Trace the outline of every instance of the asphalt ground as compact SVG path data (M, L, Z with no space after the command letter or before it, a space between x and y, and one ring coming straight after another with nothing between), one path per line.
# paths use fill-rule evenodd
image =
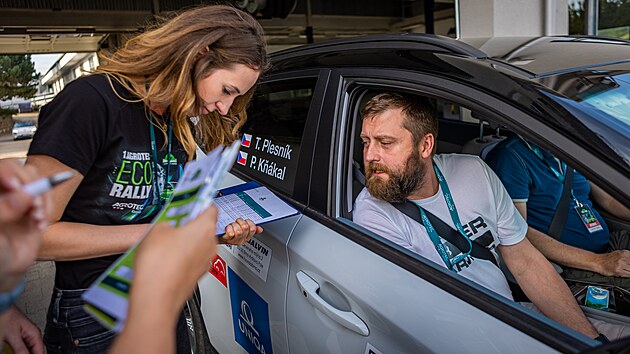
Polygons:
M17 158L22 159L26 158L26 154L29 146L30 146L31 139L23 139L14 141L11 133L0 134L0 158Z

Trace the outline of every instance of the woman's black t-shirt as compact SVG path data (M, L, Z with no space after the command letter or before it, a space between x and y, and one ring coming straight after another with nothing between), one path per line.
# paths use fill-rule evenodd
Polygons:
M154 161L151 148L150 123L145 105L114 80L109 81L104 75L93 75L77 79L69 84L49 103L42 107L39 117L39 127L30 146L28 155L47 155L80 172L85 177L68 203L60 221L98 225L120 225L150 223L159 210L158 193L154 193L156 176L158 191L171 190L179 178L187 159L187 155L180 144L173 137L170 159L163 132L155 128L157 152L157 173L153 172ZM55 286L61 289L85 289L120 255L73 261L56 261Z

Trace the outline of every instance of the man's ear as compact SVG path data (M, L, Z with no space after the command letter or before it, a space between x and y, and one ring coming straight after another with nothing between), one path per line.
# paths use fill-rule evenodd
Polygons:
M419 149L421 158L426 159L431 157L433 153L435 145L435 138L433 134L431 133L427 133L421 140L419 144Z

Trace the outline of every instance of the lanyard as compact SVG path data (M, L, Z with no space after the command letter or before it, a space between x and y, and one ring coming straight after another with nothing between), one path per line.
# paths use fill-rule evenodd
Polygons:
M548 159L545 159L540 149L536 146L531 144L524 139L523 140L530 150L542 161L546 164L560 182L564 184L564 180L566 173L567 165L558 159L554 157L555 160L558 161L558 164L562 173L557 170L550 164ZM571 190L571 195L574 202L577 207L581 207L584 205L575 197L573 187Z
M442 189L445 201L452 219L458 231L467 241L470 249L465 253L461 253L452 260L451 261L442 242L437 232L430 221L422 207L418 205L423 223L427 232L439 255L447 266L449 270L453 270L453 265L459 262L469 256L472 250L472 244L470 238L467 237L462 225L454 202L447 183L441 172L435 163L433 163L433 168L437 176L438 181Z
M549 161L549 160L544 157L541 150L536 146L530 144L530 143L523 139L523 140L528 147L541 161L545 163L555 176L560 182L560 183L564 183L564 179L566 174L566 168L567 168L566 164L562 162L558 159L554 157L558 164L559 169L556 169Z
M163 189L166 189L166 185L168 184L170 177L170 163L172 143L172 120L169 116L168 120L169 124L168 131L168 152L166 156L167 160L167 171L166 176L162 190L159 189L158 180L158 176L157 167L159 163L157 155L157 147L154 128L154 119L151 111L149 108L150 126L150 132L152 156L152 169L153 179L152 183L153 185L153 193L154 201L158 201L155 203L161 207L163 206L164 200L161 196Z

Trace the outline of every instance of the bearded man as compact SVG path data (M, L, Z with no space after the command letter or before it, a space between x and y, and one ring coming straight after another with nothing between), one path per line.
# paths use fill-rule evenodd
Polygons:
M481 237L484 245L496 256L496 250L500 251L506 265L530 300L546 316L585 335L603 341L607 340L587 320L565 283L544 256L527 240L528 226L514 206L509 195L494 172L477 156L456 154L434 155L438 130L437 114L427 99L415 96L395 93L382 93L369 100L362 111L363 120L361 133L367 185L356 199L353 219L358 224L513 301L506 278L494 262L469 255L472 248L461 250L437 234L426 214L430 213L458 232L458 237L473 241ZM402 213L391 204L408 200L415 204L422 215L423 225ZM608 328L598 326L599 330L609 335ZM622 332L617 332L611 337L617 337Z

